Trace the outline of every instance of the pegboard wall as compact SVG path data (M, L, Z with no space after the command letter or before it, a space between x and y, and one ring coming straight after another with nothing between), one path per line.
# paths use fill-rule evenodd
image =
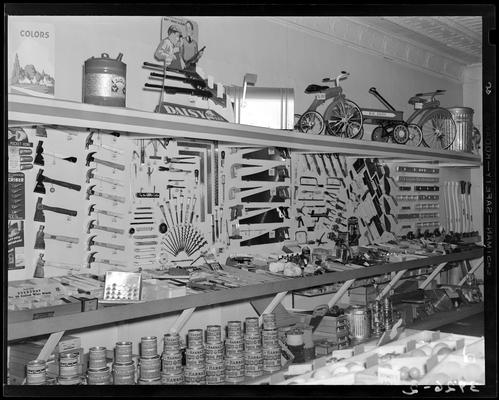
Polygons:
M292 153L284 148L264 148L220 145L215 142L158 138L132 138L123 133L55 127L9 128L9 280L62 275L70 271L102 274L108 270L132 271L178 265L183 267L204 262L202 255L208 252L223 262L231 255L250 255L264 258L282 254L283 245L295 250L301 246L333 248L341 241L353 246L389 241L398 236L438 229L466 232L474 231L471 214L472 194L468 170L440 167L436 164L409 162L392 162L375 158L360 158L332 153Z

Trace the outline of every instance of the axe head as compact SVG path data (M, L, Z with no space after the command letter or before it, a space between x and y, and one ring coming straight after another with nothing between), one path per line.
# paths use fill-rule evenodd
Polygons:
M39 222L45 222L44 210L43 208L42 199L40 196L37 201L36 206L34 217L34 221Z
M42 194L46 194L46 190L44 185L43 180L37 180L37 182L35 186L34 191L36 193Z
M87 173L86 174L86 182L89 183L90 183L90 181L94 176L95 167L93 168L88 169Z
M90 236L87 241L87 250L89 251L91 250L91 246L94 244L95 240L95 237L98 235L92 235L94 236Z
M95 152L91 152L87 154L86 161L86 166L89 166L90 164L90 162L94 161L94 154L97 152L93 151Z
M44 234L43 226L41 226L39 230L36 234L34 249L45 249L45 245Z
M37 153L34 158L34 164L44 166L44 159L42 153Z
M93 144L93 137L94 133L92 130L87 137L85 143L85 149L89 149L89 146Z

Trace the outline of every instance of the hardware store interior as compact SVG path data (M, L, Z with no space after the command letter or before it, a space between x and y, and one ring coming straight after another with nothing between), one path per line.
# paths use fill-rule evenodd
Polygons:
M482 17L302 17L8 16L8 247L7 378L10 385L421 385L450 384L481 385L485 384L482 157Z

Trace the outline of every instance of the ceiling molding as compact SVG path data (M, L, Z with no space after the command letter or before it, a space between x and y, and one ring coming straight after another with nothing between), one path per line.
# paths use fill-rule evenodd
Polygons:
M347 46L367 54L380 56L390 61L402 64L435 76L459 83L463 82L464 63L418 43L384 31L362 22L358 18L344 17L265 17L270 21L298 30L317 37Z

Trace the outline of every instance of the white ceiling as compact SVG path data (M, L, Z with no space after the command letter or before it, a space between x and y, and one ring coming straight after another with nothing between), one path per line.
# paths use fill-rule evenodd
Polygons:
M412 42L417 45L423 46L446 55L465 65L482 62L482 17L452 16L424 17L412 17L363 17L358 19L367 25Z

